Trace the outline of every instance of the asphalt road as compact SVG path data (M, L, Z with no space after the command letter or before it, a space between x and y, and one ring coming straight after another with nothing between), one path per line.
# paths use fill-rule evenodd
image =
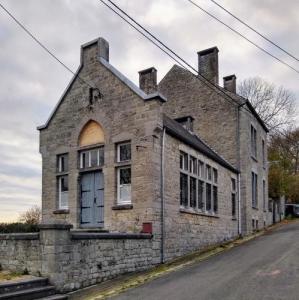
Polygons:
M111 299L116 300L169 300L227 300L276 300L280 299L299 300L299 222L285 225L264 235L216 256L212 257L207 260L174 272L159 278L141 286L127 291Z

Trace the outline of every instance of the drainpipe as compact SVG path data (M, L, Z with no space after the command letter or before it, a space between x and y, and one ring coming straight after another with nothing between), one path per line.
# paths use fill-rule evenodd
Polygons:
M237 152L238 150L237 157L237 164L239 172L237 179L238 189L238 233L240 237L242 234L242 228L241 221L242 223L241 217L242 219L241 212L241 196L240 194L241 190L241 186L240 182L241 178L241 169L240 144L240 108L244 105L239 105L237 108Z
M165 173L164 175L165 160L164 155L165 157L165 151L166 133L165 135L166 130L164 126L162 137L161 157L161 263L164 263L165 258L164 260L165 253L164 255L165 241L165 210L164 191L164 179Z

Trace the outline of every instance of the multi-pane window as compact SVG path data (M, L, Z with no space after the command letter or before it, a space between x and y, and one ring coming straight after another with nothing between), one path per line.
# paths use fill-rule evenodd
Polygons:
M121 165L123 166L117 168L116 170L117 174L117 204L121 205L124 204L131 204L131 149L131 143L129 142L125 142L123 143L117 144L116 151L117 162L125 162L126 166Z
M130 166L128 167L124 167L118 168L117 172L118 186L118 204L130 204L131 202L131 168Z
M204 204L204 184L205 184L202 180L198 180L198 209L203 210L205 209Z
M251 181L252 187L252 206L253 208L257 208L258 206L258 177L256 173L252 172L251 174L252 180L251 179L252 183Z
M232 178L231 181L231 193L232 209L232 215L235 219L236 215L236 179Z
M264 179L263 182L263 210L266 211L266 183Z
M197 159L195 157L191 156L190 157L190 165L189 163L190 167L190 173L197 175Z
M265 169L266 163L266 153L265 150L266 152L265 146L265 142L266 141L262 140L262 156L263 166Z
M80 151L79 159L79 163L80 169L84 169L88 168L99 167L103 166L104 162L104 147L101 147L97 148Z
M193 177L190 176L190 181L189 179L190 187L190 207L195 208L196 208L196 195L197 197L196 192L197 194L196 189L196 183L197 179Z
M198 161L198 176L203 179L205 179L205 171L204 173L205 168L204 168L205 166L203 162L199 160Z
M65 176L59 176L58 179L58 183L59 209L68 209L68 189L69 191L68 182L68 175L63 175Z
M206 211L210 213L218 213L218 189L217 185L218 181L218 169L213 168L209 165L205 165L201 160L199 160L194 156L188 154L184 152L180 152L180 205L184 207L202 211Z
M180 205L187 207L188 205L188 175L184 174L185 173L180 173Z
M251 155L256 158L257 158L257 132L255 128L251 125Z
M57 176L58 204L58 208L61 209L68 209L68 192L69 188L68 183L68 173L67 175L68 169L68 154L62 154L57 156Z
M206 166L206 179L210 181L212 180L212 170L211 166L207 165Z
M188 171L188 154L183 152L180 152L180 169L186 171Z
M117 145L117 162L121 162L130 161L131 159L131 143L129 142L124 142L126 143L121 143Z

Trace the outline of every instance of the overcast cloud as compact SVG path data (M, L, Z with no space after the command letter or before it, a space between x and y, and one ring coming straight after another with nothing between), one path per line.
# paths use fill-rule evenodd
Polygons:
M36 204L41 205L41 161L38 149L38 132L35 127L44 123L70 80L72 75L55 61L12 21L0 8L0 221L12 221L23 211ZM76 70L79 63L80 45L100 36L108 40L110 44L110 63L136 83L139 70L152 66L158 68L158 76L160 80L173 64L171 60L105 7L97 0L12 0L6 1L0 0L9 10L71 69ZM246 77L259 76L278 85L283 85L294 92L299 100L299 75L270 58L206 15L185 0L115 0L119 5L190 62L195 68L197 63L196 51L217 45L220 51L220 77L235 73L240 81ZM299 56L299 44L297 40L299 32L299 4L297 0L243 0L219 0L220 3L251 24L295 55ZM225 21L238 28L261 45L297 68L299 64L286 57L282 52L274 49L223 12L208 0L194 0L199 4Z

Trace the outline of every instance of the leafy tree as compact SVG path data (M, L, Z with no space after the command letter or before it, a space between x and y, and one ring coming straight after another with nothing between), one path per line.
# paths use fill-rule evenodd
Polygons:
M269 172L269 195L274 198L277 198L282 195L286 196L288 201L299 203L299 128L287 131L284 134L280 133L276 133L272 136L268 150L268 156L270 165Z

